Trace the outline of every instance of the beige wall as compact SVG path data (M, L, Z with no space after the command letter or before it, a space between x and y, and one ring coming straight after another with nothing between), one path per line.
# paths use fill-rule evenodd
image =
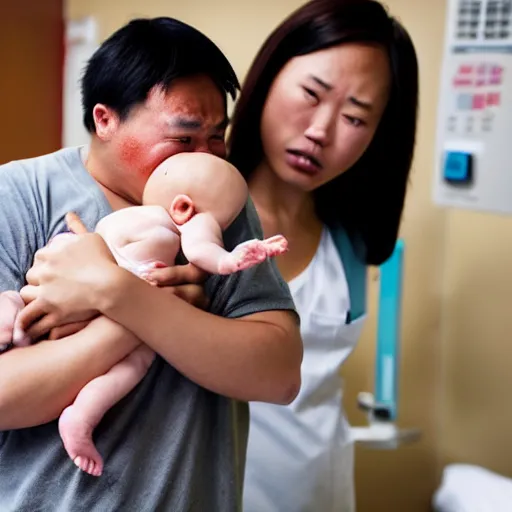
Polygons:
M442 315L440 365L436 387L439 399L437 436L439 469L452 462L476 463L512 478L512 406L510 402L510 391L512 387L512 313L512 218L484 213L466 211L446 210L443 219L444 242L433 244L444 249L441 272L442 282ZM446 0L433 0L429 3L418 0L388 0L389 4L411 30L420 54L422 81L422 106L419 144L417 158L419 175L431 178L433 146L432 130L435 119L436 97L435 89L438 80L441 33L444 28ZM418 280L419 274L431 274L431 263L427 254L420 253L418 263L421 267L407 275L408 285L415 288L414 297L421 298L422 292ZM408 225L407 218L403 229L407 240L409 235L408 227L425 241L429 237L424 220L416 219ZM430 183L413 179L412 188L427 187L430 196ZM431 208L429 198L428 205L416 206L425 214ZM408 199L410 207L414 196L413 192ZM417 322L417 318L408 317L408 321ZM405 375L402 386L407 386ZM419 307L415 314L422 315ZM421 151L424 144L427 154Z
M447 248L446 252L443 348L443 374L444 392L442 396L440 450L442 463L461 461L482 465L512 478L512 406L510 398L512 387L512 218L457 211L449 216L447 227Z
M186 0L180 1L156 0L67 0L67 14L71 19L90 14L95 15L100 26L100 38L106 37L130 19L137 16L171 16L191 24L211 37L226 54L240 78L244 75L250 65L250 61L255 54L263 40L278 23L292 10L305 2L298 0Z
M449 212L434 207L431 197L436 107L445 13L445 0L387 0L387 5L404 23L412 34L419 55L421 96L418 144L402 230L406 243L406 255L399 425L420 427L425 435L420 443L396 451L378 452L358 449L356 471L359 512L392 511L427 511L443 464L453 461L470 461L512 475L512 459L507 441L512 431L512 408L507 406L508 391L512 386L511 349L507 344L512 327L512 315L506 310L512 298L512 272L507 271L512 258L512 219L462 212ZM90 14L96 15L102 39L134 16L170 15L192 24L209 35L225 52L242 79L261 42L285 15L304 2L296 0L192 0L183 3L158 0L67 0L67 13L71 19ZM345 401L352 423L363 424L366 418L354 407L358 391L372 389L376 304L379 274L372 269L369 319L359 346L345 367L346 387Z

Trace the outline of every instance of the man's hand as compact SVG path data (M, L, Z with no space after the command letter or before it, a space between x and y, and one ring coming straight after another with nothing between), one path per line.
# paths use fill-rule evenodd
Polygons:
M144 278L156 285L161 286L177 286L187 284L199 284L204 282L208 276L208 273L191 264L185 265L177 265L169 267L156 268L147 272Z
M68 228L72 233L77 234L84 234L88 232L87 228L82 222L78 215L73 212L69 212L65 218Z
M48 336L48 340L55 340L70 336L80 331L90 323L90 320L88 320L79 322L69 323L50 329ZM88 232L85 226L77 215L73 213L69 213L66 217L67 226L72 233L77 234L84 234ZM58 236L60 240L65 243L67 235L63 234ZM50 244L55 241L51 239ZM34 265L37 265L37 259ZM28 296L27 300L29 300Z
M69 229L76 234L59 235L47 246L36 253L34 265L26 275L28 285L21 290L21 294L27 305L18 317L19 326L34 340L46 335L54 328L89 321L100 312L96 309L97 300L101 295L118 268L114 258L103 239L97 234L89 233L75 214L67 214L66 219ZM207 308L208 302L203 290L197 283L202 283L206 277L205 273L191 265L154 269L147 274L146 280L159 287L170 287L169 292L200 308ZM54 333L50 338L60 337L64 331ZM66 333L72 332L66 327Z
M186 265L177 265L170 267L166 266L148 271L144 277L149 283L159 287L165 287L171 293L200 309L206 310L211 302L204 292L203 284L209 274L202 270L191 264ZM87 230L77 215L73 213L69 213L66 217L67 226L73 233L80 234L86 233ZM83 324L71 324L70 329L75 325L80 326ZM68 335L74 332L63 331ZM62 337L62 335L59 331L57 336Z
M17 323L33 340L47 335L55 328L60 328L50 335L51 340L77 331L99 313L95 308L94 291L98 292L106 278L110 269L115 265L115 260L100 235L89 233L76 214L71 213L66 216L67 227L75 234L61 234L52 239L48 245L36 253L33 266L26 275L27 284L20 293L27 305L18 317Z
M204 292L203 284L208 276L207 273L191 264L185 265L178 265L171 267L158 268L150 271L144 276L145 280L158 287L164 287L171 293L184 300L190 304L201 309L207 309L209 305L209 299Z

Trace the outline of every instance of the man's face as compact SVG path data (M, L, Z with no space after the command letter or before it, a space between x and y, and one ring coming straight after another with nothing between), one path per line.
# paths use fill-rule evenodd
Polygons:
M116 176L122 180L122 184L118 183L115 188L122 187L122 194L137 203L141 201L143 188L149 176L160 163L172 155L183 152L206 152L224 158L226 154L225 133L227 122L225 99L219 89L209 77L199 75L175 79L167 92L158 87L151 90L146 101L142 104L135 107L124 121L118 122L110 133L107 158L116 164Z

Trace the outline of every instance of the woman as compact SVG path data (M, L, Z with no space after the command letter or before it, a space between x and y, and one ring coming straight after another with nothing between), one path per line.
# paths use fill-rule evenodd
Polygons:
M353 470L353 449L342 405L340 367L353 350L361 331L365 305L365 266L382 264L391 254L397 238L415 140L418 84L416 55L411 40L401 25L388 15L380 3L362 0L315 0L298 9L270 35L253 62L234 113L229 159L239 168L249 183L251 195L261 220L265 237L282 232L290 242L290 251L278 259L279 270L287 280L300 315L304 352L301 393L289 407L252 402L244 497L245 512L273 512L354 511Z
M339 368L356 343L364 316L365 265L382 263L391 253L396 240L413 152L416 123L417 89L417 64L413 47L403 28L388 16L380 4L372 1L316 0L299 9L271 35L254 62L235 112L231 141L231 159L247 178L266 236L282 231L290 243L290 252L279 260L279 266L290 287L300 314L305 353L302 369L302 391L289 408L253 403L245 489L245 507L248 512L353 510L353 456L348 437L348 426L342 410ZM95 265L107 258L102 253L94 257L91 237L77 241L71 263L61 254L45 251L44 280L55 288L65 287L68 300L74 289L89 290L90 280L80 289L79 248ZM139 293L115 294L116 303L121 305ZM63 300L53 297L56 304L63 308ZM35 270L31 279L42 281ZM143 286L135 281L130 287Z

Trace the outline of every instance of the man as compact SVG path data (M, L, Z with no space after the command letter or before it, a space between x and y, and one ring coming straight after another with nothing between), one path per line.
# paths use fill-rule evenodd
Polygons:
M102 477L94 478L78 470L66 455L59 438L55 420L86 382L105 372L139 343L147 341L142 334L137 341L131 332L102 316L89 324L110 332L110 343L103 343L86 328L62 338L8 351L0 355L0 511L49 511L231 511L240 509L249 399L288 404L298 392L302 351L292 300L272 261L250 270L226 277L210 276L205 284L215 318L181 302L175 330L168 333L170 347L149 345L160 354L143 381L133 392L109 412L97 429L95 441L106 462ZM34 159L14 162L0 167L0 215L4 221L0 236L0 291L21 289L35 254L57 233L65 230L65 213L75 210L90 231L110 211L140 203L144 184L155 167L170 155L185 151L202 151L225 156L226 94L235 95L239 85L231 67L215 44L190 26L166 17L149 20L134 20L105 41L88 64L82 83L85 124L93 137L89 149L69 148ZM226 248L262 234L251 202L225 235ZM180 351L180 339L186 339L184 311L194 318L199 356L189 349L190 339ZM163 279L169 285L193 279L191 269L185 265ZM229 362L217 357L229 345L232 352ZM198 314L205 317L205 328L201 330ZM171 307L164 315L172 319Z

